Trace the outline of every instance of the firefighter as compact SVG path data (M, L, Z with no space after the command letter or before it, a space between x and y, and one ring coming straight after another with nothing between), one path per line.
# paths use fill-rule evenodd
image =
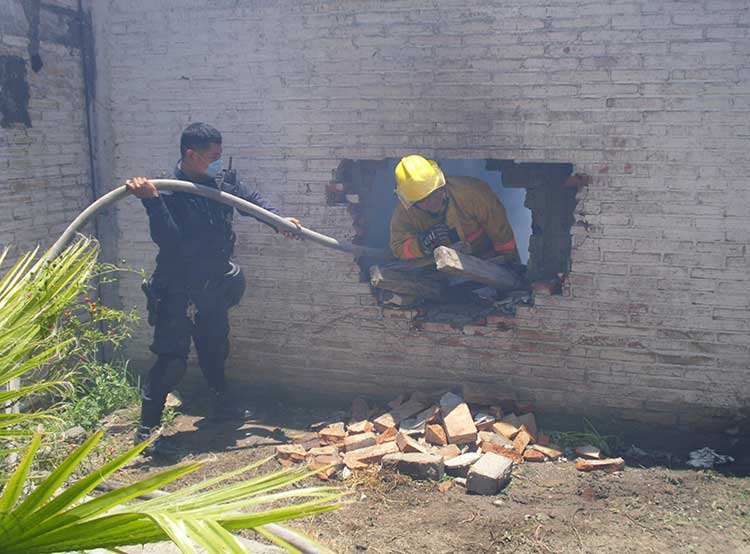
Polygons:
M484 181L470 177L446 177L436 162L417 155L410 155L402 159L395 169L396 183L396 193L400 201L391 217L391 249L396 258L407 260L428 256L439 246L461 243L468 253L485 259L503 256L503 260L514 265L520 262L513 231L501 202Z
M180 381L185 374L191 341L195 344L201 371L207 383L213 420L225 420L241 414L229 397L225 375L225 365L229 350L229 330L228 310L239 302L245 290L245 279L242 271L232 259L235 241L233 227L234 208L199 196L186 193L160 193L147 178L137 177L126 181L126 188L142 201L149 219L151 237L159 249L154 273L144 285L149 307L149 322L155 327L151 350L157 357L142 388L142 401L140 421L135 437L136 445L146 440L159 426L167 395ZM193 123L182 132L180 143L181 158L174 171L175 178L222 190L242 198L274 213L279 213L256 191L252 191L231 171L222 171L222 136L217 129L204 123ZM149 447L149 454L169 453L170 447L161 438ZM286 218L298 226L299 220Z

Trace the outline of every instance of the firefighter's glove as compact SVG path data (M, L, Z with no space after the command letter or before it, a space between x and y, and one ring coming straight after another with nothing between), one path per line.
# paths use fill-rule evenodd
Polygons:
M419 235L419 244L421 249L424 254L431 254L438 246L447 245L451 243L451 235L449 227L443 223L434 225Z

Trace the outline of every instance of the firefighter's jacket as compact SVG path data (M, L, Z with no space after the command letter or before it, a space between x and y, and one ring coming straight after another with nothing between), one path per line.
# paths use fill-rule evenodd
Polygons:
M444 223L457 233L458 239L469 244L473 255L483 258L489 258L499 255L507 255L510 261L519 261L514 235L503 205L486 182L472 177L446 177L447 207L439 214L431 214L413 205L409 209L399 202L391 218L391 248L395 257L406 260L422 257L429 254L422 251L419 244L418 235L437 223Z

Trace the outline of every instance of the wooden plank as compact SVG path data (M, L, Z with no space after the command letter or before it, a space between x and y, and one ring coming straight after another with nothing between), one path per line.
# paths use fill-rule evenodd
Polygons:
M422 257L410 260L398 260L383 264L382 267L399 271L412 271L432 266L434 269L435 262L434 258L430 256Z
M431 280L376 265L370 266L370 283L374 287L394 292L400 294L414 296L422 298L438 299L442 296L443 286Z
M441 245L434 252L434 257L438 271L459 276L468 280L478 282L499 289L510 289L522 287L522 283L516 274L507 268L452 249Z

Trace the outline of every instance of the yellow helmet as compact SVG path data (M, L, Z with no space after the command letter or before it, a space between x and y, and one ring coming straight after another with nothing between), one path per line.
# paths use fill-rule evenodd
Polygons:
M439 188L445 186L445 177L437 162L430 160L418 155L410 155L401 159L395 170L396 182L396 194L406 208L423 199Z

